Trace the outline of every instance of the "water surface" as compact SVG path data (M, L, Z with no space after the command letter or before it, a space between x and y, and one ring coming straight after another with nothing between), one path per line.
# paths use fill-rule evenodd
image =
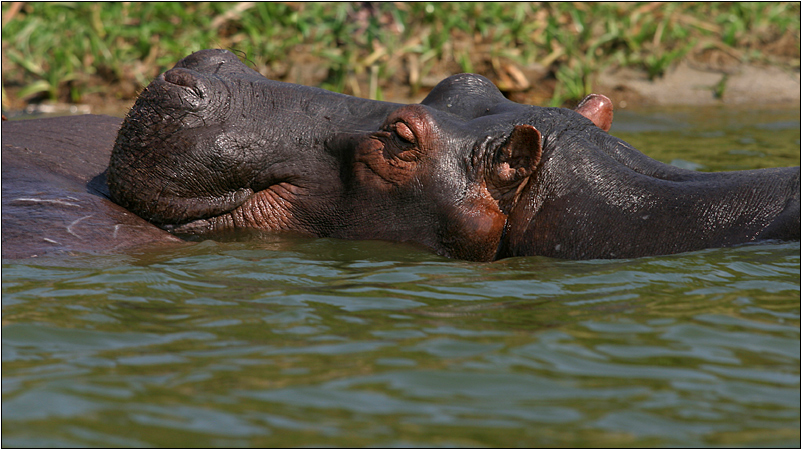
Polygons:
M4 262L2 273L2 445L22 447L182 447L461 446L523 447L542 446L800 446L800 245L775 243L627 260L565 261L538 257L516 258L484 264L444 259L416 247L372 241L344 241L280 236L262 243L202 243L188 248L110 256L89 255ZM799 164L799 110L676 109L639 113L618 112L613 132L657 159L698 170L731 170Z

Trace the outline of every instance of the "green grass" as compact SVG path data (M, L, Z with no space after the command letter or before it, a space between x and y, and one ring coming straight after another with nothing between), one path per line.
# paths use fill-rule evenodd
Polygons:
M352 3L117 3L74 2L26 3L20 10L14 2L2 3L3 107L16 102L49 100L80 102L92 94L131 99L148 81L187 54L205 48L227 48L239 53L254 68L269 77L292 82L311 82L303 74L312 71L318 74L311 81L327 89L381 99L385 90L406 87L411 95L426 87L432 78L463 71L480 72L510 91L527 88L508 81L523 69L540 65L553 86L552 104L575 101L591 91L596 74L611 66L636 68L655 78L687 54L716 48L741 60L799 67L800 3L375 3L371 11ZM778 53L772 45L784 38L795 43L795 52Z

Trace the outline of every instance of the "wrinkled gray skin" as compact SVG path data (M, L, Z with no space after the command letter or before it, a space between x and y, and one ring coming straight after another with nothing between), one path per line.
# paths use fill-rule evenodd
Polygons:
M604 96L591 96L576 110L527 106L508 101L485 77L467 74L453 76L440 83L420 105L403 105L359 99L322 90L268 80L241 63L233 54L222 50L206 50L191 55L155 80L142 94L124 122L113 151L108 176L112 199L149 221L182 236L225 236L242 230L285 231L347 239L380 239L419 243L445 256L474 260L491 260L509 256L538 255L576 259L633 257L680 252L770 239L799 240L799 167L718 173L697 173L656 162L608 133L613 110Z

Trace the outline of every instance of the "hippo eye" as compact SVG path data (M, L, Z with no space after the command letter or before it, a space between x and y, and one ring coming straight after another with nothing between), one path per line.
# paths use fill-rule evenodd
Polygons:
M416 141L415 135L406 123L402 122L397 122L394 127L396 133L400 138L409 143L414 144Z

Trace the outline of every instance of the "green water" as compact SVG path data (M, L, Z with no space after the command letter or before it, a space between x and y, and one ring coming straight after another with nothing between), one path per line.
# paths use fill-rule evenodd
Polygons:
M398 244L278 237L263 243L202 243L185 249L112 256L77 256L48 260L4 261L2 273L2 445L8 447L172 447L471 446L514 447L551 446L800 446L800 244L753 245L634 260L576 262L533 257L482 264L443 259L417 248ZM799 112L710 109L620 113L613 132L659 159L705 171L799 164Z

